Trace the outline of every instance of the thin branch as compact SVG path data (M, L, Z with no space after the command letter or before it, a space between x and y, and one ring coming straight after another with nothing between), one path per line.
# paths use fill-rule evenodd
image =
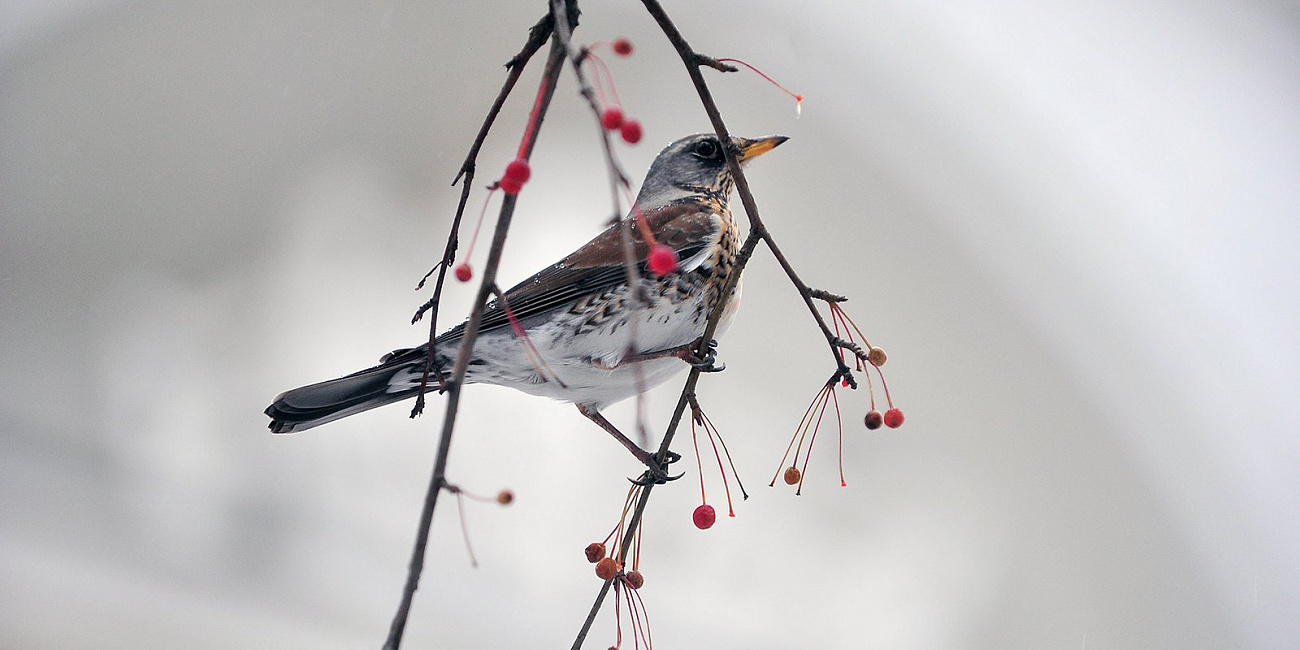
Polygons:
M613 208L612 220L620 222L621 246L628 285L631 289L632 300L639 305L648 304L649 298L638 269L631 229L632 220L640 218L631 191L631 182L615 156L611 142L610 130L604 128L601 118L602 110L597 100L597 96L582 66L589 53L587 49L574 50L571 43L572 31L561 22L559 28L555 30L556 37L566 52L579 85L579 93L587 102L595 121L609 174ZM648 444L648 434L644 422L641 395L645 392L643 370L638 366L633 370L637 385L638 403L636 420L640 446ZM625 354L629 356L634 354L640 322L633 320L630 324L630 334ZM564 15L573 9L566 0L551 0L552 16ZM631 216L622 219L620 192L628 194Z
M772 253L797 289L817 324L825 336L837 367L837 374L849 371L838 351L838 338L827 325L813 302L813 292L825 293L808 287L789 263L763 224L746 178L731 148L723 147L727 163L750 225L750 231L739 253L717 302L711 311L699 348L700 355L705 354L708 343L713 337L733 290L759 241L763 242ZM678 53L685 66L718 138L723 142L730 142L730 135L699 68L704 65L727 73L736 69L694 51L656 0L642 0L643 4ZM688 376L658 451L661 458L667 453L688 403L695 390L701 371L694 367ZM647 485L636 505L629 522L619 562L624 563L629 539L636 533L654 485ZM607 581L602 587L572 646L572 650L580 649L610 589L611 581ZM553 6L564 0L552 0Z
M445 281L446 272L453 262L459 242L458 233L466 205L473 186L477 156L502 107L530 59L550 37L553 31L553 16L548 12L530 29L528 38L522 49L505 64L509 72L480 129L458 173L452 182L453 186L463 178L462 190L450 230L442 259L436 268L438 275L432 295L429 300L419 307L412 318L412 324L419 321L426 312L430 313L428 348L425 366L411 417L415 417L424 411L425 397L436 351L438 309ZM440 391L445 392L448 387L440 371L437 375Z
M472 311L463 331L462 340L449 383L447 403L439 446L429 487L427 491L407 580L400 605L390 628L385 650L397 650L400 646L411 604L422 570L431 522L438 498L445 483L445 473L462 387L489 295L494 286L497 270L517 199L517 195L505 194L480 285ZM530 157L542 121L554 92L563 60L563 52L557 41L553 41L542 79L542 98L536 105L536 117L531 120L530 138L525 143L522 157Z

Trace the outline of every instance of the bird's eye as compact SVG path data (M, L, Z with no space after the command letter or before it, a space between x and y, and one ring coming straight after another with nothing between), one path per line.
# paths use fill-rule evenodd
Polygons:
M716 141L712 140L704 140L697 143L694 148L694 154L701 158L708 160L716 159L720 157L721 149Z

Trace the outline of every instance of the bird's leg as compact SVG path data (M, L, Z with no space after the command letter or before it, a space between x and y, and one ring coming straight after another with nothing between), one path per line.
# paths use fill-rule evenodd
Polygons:
M646 465L648 469L642 477L633 482L646 483L663 483L670 480L675 480L683 475L669 476L666 471L667 466L680 459L680 455L670 451L666 453L666 458L660 458L641 448L621 432L598 411L594 408L580 404L576 407L583 415L599 426L611 435L634 455L639 461Z
M696 353L701 339L697 339L691 343L656 351L626 356L613 366L605 369L611 369L625 364L641 362L664 358L678 358L702 372L719 372L725 369L725 364L717 364L716 355L717 340L710 340L703 355Z

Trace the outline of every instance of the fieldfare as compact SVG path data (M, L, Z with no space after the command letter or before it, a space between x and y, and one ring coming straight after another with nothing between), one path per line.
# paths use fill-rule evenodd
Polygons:
M613 225L568 256L517 285L486 308L464 382L495 384L568 402L615 437L640 460L655 469L650 454L631 441L601 415L601 409L670 379L690 364L707 365L711 362L693 355L741 246L737 225L728 207L733 184L721 141L713 134L696 134L673 142L654 159L628 219L643 218L657 243L675 250L679 262L674 271L658 276L648 271L646 260L650 247L638 227L630 227L643 291L631 291L620 222ZM428 345L389 352L377 366L340 378L293 389L278 396L266 410L274 433L293 433L383 405L414 397L421 387ZM464 323L437 337L433 368L446 377L455 363ZM726 144L742 165L786 141L785 135L752 139L734 137ZM716 332L721 336L734 316L741 288L738 281ZM527 334L528 341L517 337L504 307L509 307ZM541 364L530 357L529 340L541 357Z

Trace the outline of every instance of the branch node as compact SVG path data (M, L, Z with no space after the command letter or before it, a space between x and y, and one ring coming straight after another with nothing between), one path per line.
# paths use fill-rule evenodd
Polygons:
M843 296L831 293L827 291L810 287L808 290L809 297L813 299L819 299L831 303L838 303L847 301L849 299Z
M700 67L708 67L725 73L739 71L736 67L719 61L715 58L695 52L691 52L689 56L693 65Z

